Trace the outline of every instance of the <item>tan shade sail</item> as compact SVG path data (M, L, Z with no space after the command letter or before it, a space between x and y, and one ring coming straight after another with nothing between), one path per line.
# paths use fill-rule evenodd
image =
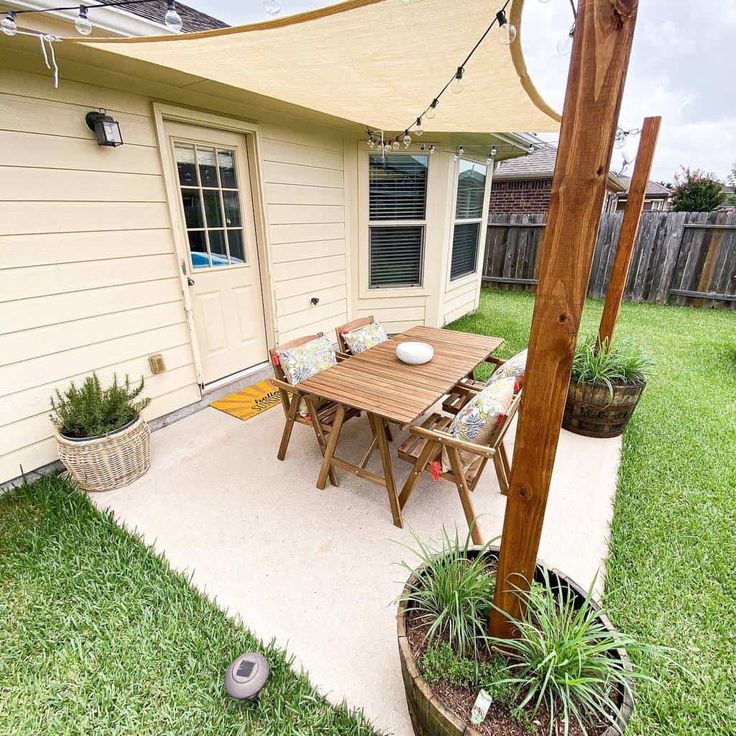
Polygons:
M123 39L74 40L78 43L271 97L354 122L389 131L400 131L410 125L442 88L487 27L503 1L473 0L351 0L323 9L258 24L178 36ZM510 47L499 44L495 27L466 66L461 94L444 93L433 120L424 120L425 130L439 132L556 132L559 116L544 103L526 75L519 36ZM515 0L507 12L512 22L519 28L522 0Z

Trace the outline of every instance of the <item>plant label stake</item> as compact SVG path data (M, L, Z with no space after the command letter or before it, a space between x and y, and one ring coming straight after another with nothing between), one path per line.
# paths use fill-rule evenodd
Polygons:
M485 689L481 689L477 696L471 711L471 715L470 719L472 724L479 725L484 721L486 717L491 704L492 704L492 699L489 693Z

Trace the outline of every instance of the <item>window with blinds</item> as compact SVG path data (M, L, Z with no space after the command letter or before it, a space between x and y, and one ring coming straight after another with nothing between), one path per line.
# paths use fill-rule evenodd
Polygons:
M461 159L459 163L457 192L450 272L450 279L454 280L476 272L481 224L483 216L483 206L487 172L487 165L467 160Z
M428 156L398 155L371 155L369 161L369 288L404 287L416 287L422 285L424 240L426 220L426 205Z

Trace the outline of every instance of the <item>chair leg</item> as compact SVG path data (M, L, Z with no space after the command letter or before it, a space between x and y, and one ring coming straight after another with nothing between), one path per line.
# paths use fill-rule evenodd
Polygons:
M486 465L488 461L488 459L484 457L481 462L480 466L472 482L469 487L470 491L474 492Z
M494 464L499 484L501 495L508 495L508 480L506 476L506 471L502 460L499 453L493 455Z
M385 426L386 436L389 442L393 442L393 436L391 432L389 423L387 422L386 421Z
M337 404L335 417L326 446L322 465L318 476L317 485L317 489L324 490L328 476L332 468L331 462L339 437L344 419L345 409L342 404Z
M483 536L479 527L476 521L476 515L468 488L458 450L454 447L447 447L451 463L452 471L456 484L465 516L469 526L474 544L479 545L483 545Z
M324 429L319 421L318 408L312 396L305 396L305 400L311 417L311 423L314 430L321 453L324 459L325 450L327 445ZM330 464L329 474L330 482L335 487L339 485L335 469Z
M436 455L439 443L428 440L418 458L410 474L405 482L399 497L399 506L403 509L413 491L415 485L424 470L432 458Z
M505 448L503 441L501 441L498 446L497 451L501 458L501 461L504 468L505 474L507 493L510 482L511 474L511 466Z
M278 459L284 461L286 454L299 406L300 398L298 394L291 394L291 402L286 417L285 423L279 448L277 455Z

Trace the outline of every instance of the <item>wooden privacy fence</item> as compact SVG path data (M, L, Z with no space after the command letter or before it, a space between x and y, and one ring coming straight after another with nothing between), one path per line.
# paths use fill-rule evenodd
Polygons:
M624 295L627 301L712 307L729 307L736 310L736 213L643 212ZM540 245L545 226L546 215L513 215L495 214L490 216L484 262L483 282L500 289L531 290L535 289ZM624 212L602 213L588 287L588 297L601 299L605 294L611 271Z

